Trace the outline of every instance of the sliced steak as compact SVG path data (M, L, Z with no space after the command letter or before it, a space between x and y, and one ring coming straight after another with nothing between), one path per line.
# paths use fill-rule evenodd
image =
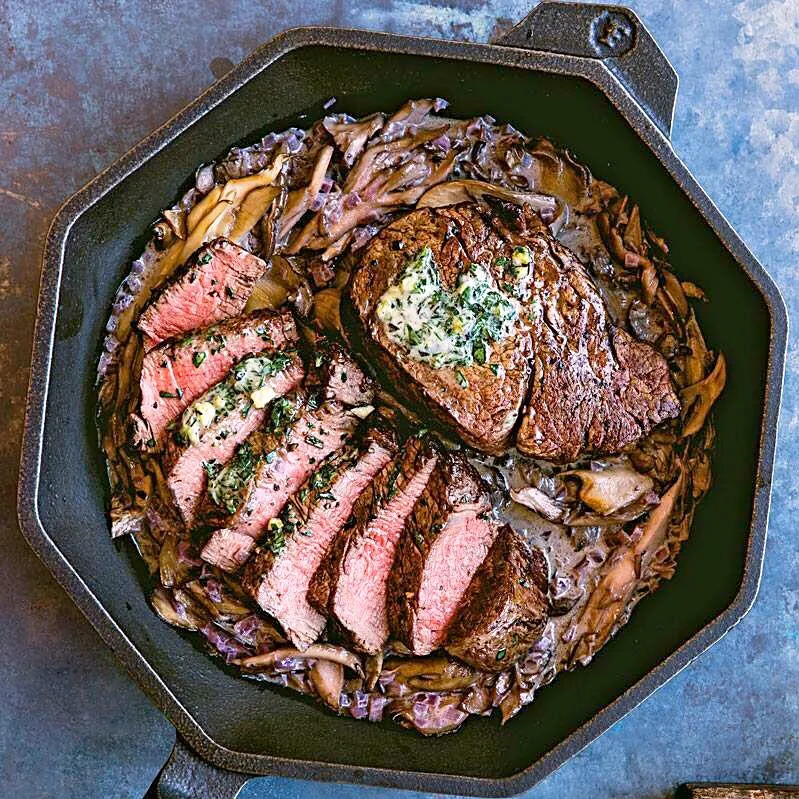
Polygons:
M322 395L326 398L334 398L351 407L367 406L373 401L376 388L375 384L364 372L349 353L336 343L321 339L314 347L314 370L305 383L310 387L315 384L322 387Z
M449 653L480 670L489 671L504 671L526 653L543 632L549 613L547 590L548 571L544 556L538 548L531 551L518 534L508 525L504 525L501 529L482 564L475 574L463 599L462 605L450 628L446 648Z
M454 292L461 277L467 277L472 264L482 264L498 286L516 284L516 278L506 272L515 247L496 230L491 218L474 204L436 209L418 209L383 228L366 246L351 284L349 296L366 350L387 377L391 386L404 399L430 408L440 421L455 431L469 444L486 452L499 454L508 447L526 393L531 345L529 334L521 318L512 334L492 344L485 364L476 363L466 366L438 366L411 356L407 348L392 339L387 326L377 313L381 298L391 286L395 285L410 261L428 248L433 257L442 289L446 292ZM419 324L414 320L412 334L417 336ZM442 339L451 334L442 330Z
M245 317L237 317L201 331L195 332L180 340L164 342L144 355L140 379L141 395L141 417L147 422L152 439L158 444L162 443L167 425L204 392L223 379L235 363L248 354L272 353L297 343L298 335L293 316L288 310L278 313L264 310Z
M337 537L330 551L312 579L308 594L310 605L331 618L343 634L361 651L374 655L382 650L389 636L387 608L387 583L394 559L396 546L407 520L441 456L441 450L429 439L411 438L400 454L377 475L355 504L352 525Z
M144 335L144 350L150 350L163 340L174 337L195 329L205 328L219 321L239 315L246 305L256 281L264 272L266 265L264 261L227 239L218 238L197 250L164 284L146 306L136 324Z
M360 448L351 446L326 461L291 499L281 515L282 525L248 562L242 583L261 608L277 620L286 634L297 647L303 650L319 638L327 618L309 605L307 591L312 578L335 538L341 531L350 515L357 499L374 477L396 455L397 447L394 435L375 429L367 433Z
M543 287L536 294L538 302L530 304L529 311L534 343L534 364L529 393L516 439L519 450L529 456L557 462L570 462L585 454L608 454L616 452L650 432L656 424L679 415L680 404L672 386L667 362L655 349L634 339L625 331L610 324L600 293L576 256L546 233L525 228L522 219L521 237L533 254L534 285Z
M269 356L251 356L240 361L223 381L205 392L182 413L172 435L168 437L164 458L164 469L168 484L187 527L193 525L195 513L203 495L207 472L226 462L233 456L237 446L262 424L267 415L269 402L276 397L281 397L298 385L304 374L304 366L296 352L287 352L279 361Z
M405 525L399 541L388 585L388 615L392 637L405 644L414 655L427 655L442 644L452 620L460 607L465 593L476 571L485 558L498 530L496 523L489 518L490 502L481 478L462 453L454 453L440 459Z
M209 489L216 506L203 521L204 525L216 527L202 551L202 559L227 571L235 570L245 562L268 527L281 524L278 517L289 499L328 456L342 448L355 431L360 419L337 400L327 400L318 409L304 405L291 423L279 430L272 429L258 435L253 442L248 442L247 469L239 471L239 454L212 482ZM215 484L230 486L224 490L214 492Z

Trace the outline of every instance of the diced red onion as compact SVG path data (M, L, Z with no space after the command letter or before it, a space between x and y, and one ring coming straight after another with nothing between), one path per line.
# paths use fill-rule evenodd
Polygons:
M213 624L209 623L200 629L202 633L206 638L225 658L227 663L239 658L249 656L251 651L238 642L236 639L213 625Z
M205 592L212 601L217 604L221 603L223 598L220 584L216 579L210 578L205 583Z
M310 204L309 209L314 212L318 211L323 207L325 200L325 196L319 192Z
M386 697L379 695L371 695L369 705L368 719L372 722L377 722L382 721L383 711L388 701Z
M214 164L207 164L202 166L197 170L196 175L195 182L197 190L206 195L215 185L214 170Z
M355 191L345 196L344 201L344 208L347 210L351 210L358 206L361 202L361 198Z
M239 639L254 646L256 643L256 636L261 626L261 619L255 614L251 614L236 622L234 626L234 632Z
M331 96L323 105L323 109L327 110L333 106L336 103L337 99L335 96Z
M443 134L438 137L434 139L430 142L430 145L443 151L444 152L448 152L451 148L451 143L450 138L445 134Z
M433 108L434 112L439 112L445 109L449 106L449 102L445 99L439 97L434 99Z

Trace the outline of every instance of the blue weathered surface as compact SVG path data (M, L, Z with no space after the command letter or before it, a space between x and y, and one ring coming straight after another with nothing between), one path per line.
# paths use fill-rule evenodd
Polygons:
M217 0L202 3L89 0L0 0L0 459L8 465L0 471L0 663L2 667L3 711L0 715L0 796L140 797L170 751L172 728L127 679L108 651L26 547L14 519L15 473L38 277L38 259L46 227L58 203L207 86L221 70L282 29L299 24L330 24L483 41L523 16L534 3L517 0L358 0L353 3ZM760 597L748 617L720 643L599 740L528 795L534 799L597 797L663 798L682 780L799 781L799 644L796 621L799 609L799 550L793 514L799 507L795 477L799 468L796 337L791 338L768 549ZM799 54L799 2L795 0L630 0L673 62L682 78L674 134L675 148L781 286L793 319L799 307ZM258 780L241 792L243 797L389 797L393 792L279 780Z

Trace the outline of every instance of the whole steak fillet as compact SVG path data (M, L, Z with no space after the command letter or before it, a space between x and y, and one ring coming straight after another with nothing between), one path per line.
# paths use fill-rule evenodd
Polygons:
M137 325L144 335L144 348L148 351L164 340L238 315L244 310L256 281L264 272L266 265L264 261L227 239L218 238L200 248L161 286L145 308L138 320Z
M529 313L534 344L533 372L529 393L516 439L518 449L528 456L559 462L570 462L585 454L613 454L649 433L654 426L679 414L680 404L672 386L667 362L655 349L632 338L625 330L612 326L597 288L576 256L545 232L531 232L522 225L522 238L533 253L537 302L529 306Z
M489 363L460 367L439 367L410 357L404 349L390 338L376 311L381 297L402 272L409 258L428 246L440 272L441 285L450 291L454 289L460 276L474 263L483 264L499 283L508 278L496 263L497 259L510 259L514 245L500 236L489 218L473 204L436 209L425 208L413 211L387 226L364 248L348 294L363 335L363 345L387 376L390 388L404 398L427 407L447 426L454 429L469 445L486 452L500 454L508 447L525 395L529 375L530 337L522 319L512 335L495 344Z
M544 556L539 549L531 550L518 534L508 525L504 525L500 530L486 558L472 579L458 614L451 625L446 648L449 653L480 670L489 671L503 671L524 655L541 635L547 622L549 611L547 592L548 571Z
M238 317L193 333L177 341L166 341L146 353L143 358L140 381L141 395L141 416L148 425L149 433L158 445L162 442L167 425L205 391L223 379L235 363L248 354L270 353L296 343L299 336L293 317L289 311L278 312L263 310L244 317Z
M490 503L482 480L463 454L457 452L443 455L438 462L422 494L417 501L400 537L388 589L388 613L392 637L404 643L414 655L427 655L441 645L475 572L485 558L498 530L496 523L488 517Z

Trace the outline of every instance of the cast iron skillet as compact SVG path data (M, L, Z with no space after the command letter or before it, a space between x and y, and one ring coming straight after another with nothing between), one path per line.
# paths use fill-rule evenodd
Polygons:
M677 76L634 13L616 7L543 3L495 46L442 42L344 30L298 29L279 35L67 202L54 220L45 249L19 489L19 518L26 538L135 677L204 762L179 742L159 782L160 796L193 796L202 782L202 796L233 796L250 774L273 774L466 794L505 795L520 792L543 778L639 703L739 621L755 599L762 563L787 326L785 309L777 288L671 150L669 139ZM150 611L139 563L126 541L112 542L107 532L105 475L93 422L95 369L102 332L116 286L144 244L149 223L172 201L197 164L217 158L235 143L251 141L266 132L317 119L330 95L338 96L338 108L356 115L399 107L407 98L444 95L458 118L487 113L567 146L598 175L632 196L672 246L672 261L679 275L702 285L712 300L699 311L704 332L729 360L729 382L717 411L716 485L702 504L675 578L637 608L631 621L588 668L561 676L505 728L494 718L472 718L458 734L427 740L388 721L379 725L339 718L307 698L237 678Z

